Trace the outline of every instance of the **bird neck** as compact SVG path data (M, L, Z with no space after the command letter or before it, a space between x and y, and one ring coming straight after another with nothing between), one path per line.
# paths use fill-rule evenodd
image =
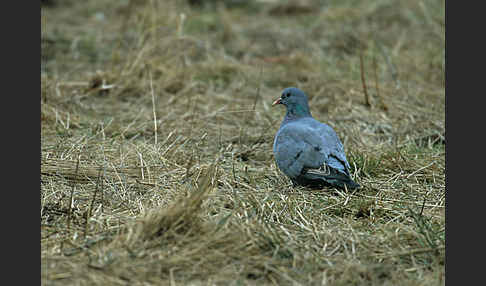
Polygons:
M299 105L295 105L293 106L289 106L289 108L287 108L287 112L286 115L285 120L291 120L306 117L311 117L311 114L308 107L307 108L303 106Z

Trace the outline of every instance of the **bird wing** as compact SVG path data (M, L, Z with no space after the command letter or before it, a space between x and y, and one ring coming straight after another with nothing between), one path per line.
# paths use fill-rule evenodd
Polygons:
M317 133L321 135L321 141L327 154L325 162L327 165L337 170L342 171L349 175L349 170L350 166L346 158L343 146L335 131L329 125L325 124L313 119L313 123L310 124L315 128Z
M346 159L342 145L333 129L326 124L321 123L311 118L286 124L280 128L275 138L274 145L274 153L277 164L280 169L291 178L295 178L301 174L303 169L319 169L326 165L343 172L349 174L347 170L349 166Z

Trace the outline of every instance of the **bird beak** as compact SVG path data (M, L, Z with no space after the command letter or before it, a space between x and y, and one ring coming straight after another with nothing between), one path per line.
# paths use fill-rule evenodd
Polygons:
M274 106L278 104L281 104L281 98L279 98L273 102L272 106Z

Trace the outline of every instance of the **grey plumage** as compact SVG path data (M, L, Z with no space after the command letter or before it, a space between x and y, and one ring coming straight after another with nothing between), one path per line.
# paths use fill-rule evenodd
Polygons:
M328 125L315 120L312 116L309 109L307 97L304 92L294 87L290 87L283 90L281 97L275 101L273 105L282 104L286 106L287 111L283 121L275 137L273 148L274 155L277 165L281 171L289 177L295 185L302 185L315 188L321 188L327 186L334 186L340 188L344 188L345 184L349 189L354 189L361 186L353 181L350 176L349 170L350 166L346 158L342 144L334 130Z

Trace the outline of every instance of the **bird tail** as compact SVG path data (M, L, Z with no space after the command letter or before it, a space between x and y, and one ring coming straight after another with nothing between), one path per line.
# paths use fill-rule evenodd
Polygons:
M305 176L308 180L315 181L323 181L328 184L336 187L343 188L347 187L349 189L355 189L360 187L360 185L354 181L347 175L331 168L330 169L330 173L325 174L316 170L308 170Z
M345 176L341 176L343 177L324 177L323 179L330 184L344 189L346 187L345 186L349 189L356 189L360 187L361 186L350 178Z

